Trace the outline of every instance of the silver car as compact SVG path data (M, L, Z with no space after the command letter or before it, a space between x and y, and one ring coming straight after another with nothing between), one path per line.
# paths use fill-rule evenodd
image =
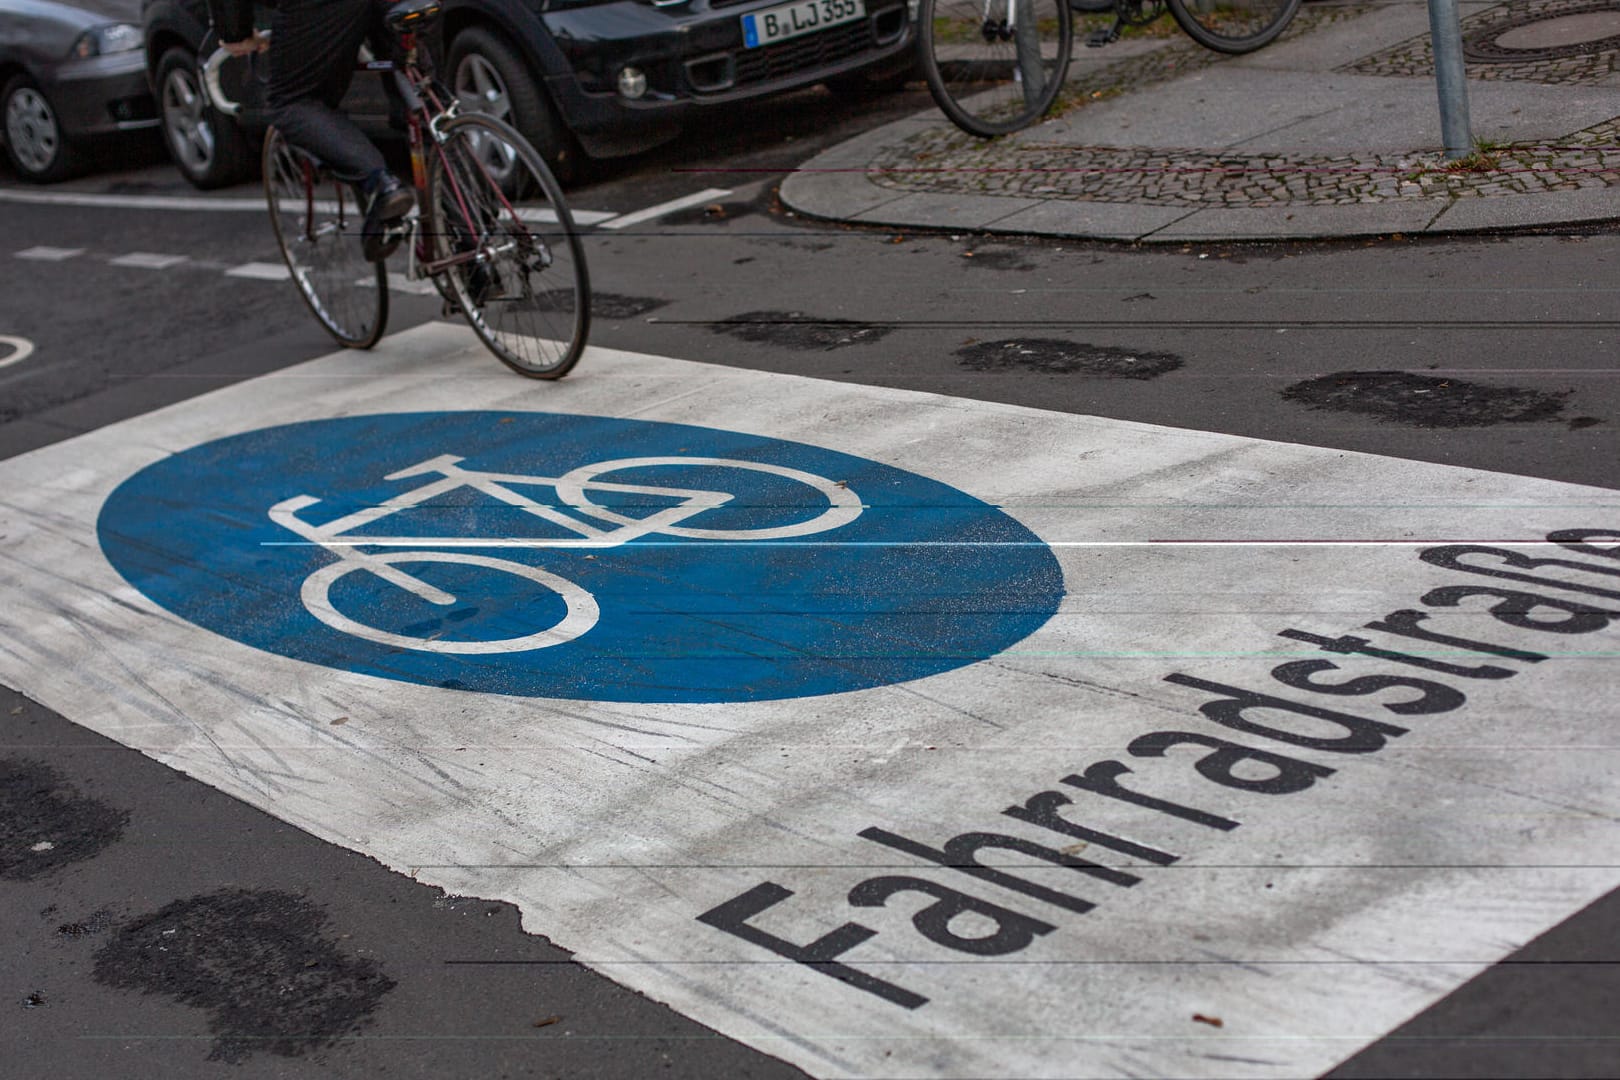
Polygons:
M0 0L0 141L13 168L25 179L42 183L67 177L83 164L90 140L108 135L154 128L159 122L147 81L139 20L139 0L73 0L63 3L46 0Z

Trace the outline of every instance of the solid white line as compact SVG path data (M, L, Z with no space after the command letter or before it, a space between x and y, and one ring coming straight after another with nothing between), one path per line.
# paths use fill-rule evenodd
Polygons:
M135 252L109 259L109 265L162 270L187 261L188 256L140 252Z
M0 369L16 364L28 358L34 351L34 344L27 339L14 336L0 335L0 346L8 347L13 351L8 355L0 359Z
M62 248L46 246L36 246L15 253L17 258L41 261L62 261L76 256L83 253L84 248Z
M266 212L266 203L262 197L245 198L138 195L112 195L66 192L36 192L0 187L0 201L26 204L93 207L115 209L143 209L228 212ZM577 224L590 225L611 220L618 216L611 212L575 209L571 213ZM519 210L525 220L548 222L556 222L555 212L547 209ZM322 212L334 212L336 204L328 200L319 200L316 205Z
M224 271L226 276L261 280L280 281L289 279L291 275L284 264L251 262Z
M599 227L606 229L621 229L683 209L732 194L729 189L715 189L711 188L688 196L615 217L599 223Z
M243 199L170 196L114 195L66 192L34 192L0 187L0 201L27 204L129 209L203 210L218 211L252 211L265 212L266 206L263 198Z

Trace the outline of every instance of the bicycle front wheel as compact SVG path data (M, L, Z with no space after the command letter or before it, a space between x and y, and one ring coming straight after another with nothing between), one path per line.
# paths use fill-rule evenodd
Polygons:
M263 173L266 196L275 233L288 270L304 301L327 332L345 347L370 348L384 332L388 311L388 294L384 266L365 260L360 237L364 214L350 185L330 176L308 156L290 146L274 126L267 131L263 155Z
M1269 43L1285 30L1299 9L1301 0L1167 0L1172 16L1186 33L1202 46L1221 53L1240 54L1256 50Z
M962 130L981 137L1003 135L1026 127L1044 116L1060 90L1072 56L1073 26L1068 0L922 0L919 12L921 61L930 91L942 111Z
M582 353L589 329L590 293L582 244L557 181L531 145L513 127L486 115L468 113L442 125L443 139L431 151L428 178L429 250L432 262L451 262L443 272L459 306L480 339L503 362L524 376L558 379L574 367Z

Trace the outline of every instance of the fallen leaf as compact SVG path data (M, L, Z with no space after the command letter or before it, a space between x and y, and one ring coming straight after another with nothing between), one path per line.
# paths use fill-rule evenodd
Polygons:
M1225 1024L1220 1018L1216 1017L1207 1016L1203 1014L1193 1014L1192 1019L1196 1022L1203 1023L1218 1028L1222 1028Z
M328 723L332 726L342 725L348 721L348 717L344 716L332 720Z
M560 1016L553 1015L536 1020L533 1024L534 1027L539 1028L549 1026L560 1022L561 1018Z

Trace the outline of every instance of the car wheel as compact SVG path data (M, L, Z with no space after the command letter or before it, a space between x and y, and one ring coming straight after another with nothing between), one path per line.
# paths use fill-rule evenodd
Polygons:
M196 58L184 48L173 48L162 55L155 76L165 143L172 159L189 182L201 189L210 189L241 182L254 174L255 152L236 123L211 108L203 91Z
M35 81L27 75L17 75L7 82L0 94L0 109L3 113L5 128L5 148L11 164L23 178L36 182L51 182L70 175L78 163L78 155L63 133L54 109Z
M447 64L452 89L466 110L489 114L516 127L540 153L560 183L566 185L578 182L583 177L584 155L573 136L565 130L553 108L526 65L506 41L482 27L473 26L461 31L450 45Z

